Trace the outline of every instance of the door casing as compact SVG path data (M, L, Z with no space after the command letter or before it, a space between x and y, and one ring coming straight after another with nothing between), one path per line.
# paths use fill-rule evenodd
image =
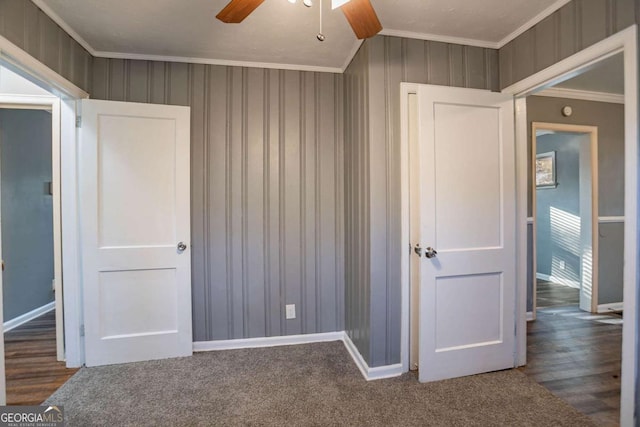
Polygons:
M533 309L529 320L535 320L537 307L537 279L536 275L537 257L537 217L536 213L537 199L535 180L535 156L537 144L536 130L548 130L556 132L565 132L588 135L589 139L590 163L590 170L591 237L592 251L591 264L592 268L591 287L592 295L588 310L593 313L597 313L598 299L598 276L599 254L599 236L598 229L599 225L598 216L599 209L598 188L598 128L594 126L533 122L531 132L531 167L532 179L531 179L533 226L532 264L533 296ZM580 306L583 310L587 308L583 304L583 296L582 286L584 282L584 278L580 290Z
M637 304L640 264L638 257L638 132L638 80L637 25L633 25L501 91L515 96L517 224L517 253L516 320L515 331L516 337L515 366L526 365L526 340L527 218L527 177L528 151L527 147L528 129L525 97L536 91L556 84L572 77L602 60L621 52L624 52L625 120L625 235L637 238L625 239L624 250L624 289L624 304L625 318L632 320L623 324L622 372L621 381L621 425L634 425L634 411L636 402L637 354L636 342L637 334ZM401 299L401 360L403 371L407 371L409 367L410 263L409 216L409 158L408 95L417 93L417 84L401 83L400 91L401 129Z

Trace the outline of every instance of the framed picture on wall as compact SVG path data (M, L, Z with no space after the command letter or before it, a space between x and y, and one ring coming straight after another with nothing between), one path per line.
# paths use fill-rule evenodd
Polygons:
M555 150L550 152L542 153L536 155L536 188L540 189L543 188L557 188L556 173L556 154Z

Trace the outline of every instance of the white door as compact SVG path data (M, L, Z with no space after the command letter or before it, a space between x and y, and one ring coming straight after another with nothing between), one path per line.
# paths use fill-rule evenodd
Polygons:
M184 107L90 100L82 100L82 120L80 134L80 197L86 366L92 366L192 355L190 260L190 109Z
M514 110L512 97L486 91L423 85L419 89L419 126L421 206L421 242L426 254L421 260L419 381L433 381L514 367L515 335L515 271L516 263Z

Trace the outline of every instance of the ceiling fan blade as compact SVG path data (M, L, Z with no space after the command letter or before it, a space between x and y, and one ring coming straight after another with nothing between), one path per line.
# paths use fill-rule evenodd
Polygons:
M382 30L382 26L373 7L370 2L370 0L351 0L340 7L349 22L358 39L362 39L372 37Z
M259 6L265 1L263 0L231 0L215 17L225 23L240 23Z

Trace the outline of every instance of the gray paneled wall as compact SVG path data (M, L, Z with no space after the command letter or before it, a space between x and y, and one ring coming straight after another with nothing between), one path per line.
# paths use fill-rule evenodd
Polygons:
M370 349L370 328L372 313L370 309L370 274L369 191L370 187L368 158L369 154L368 144L369 118L363 106L368 105L368 86L369 82L368 55L368 46L366 42L358 52L344 74L345 90L345 121L348 125L345 129L345 262L346 269L345 284L345 323L346 331L365 359L369 361Z
M346 317L353 320L361 319L361 324L352 323L348 331L353 340L356 331L360 333L356 345L371 367L400 362L401 287L400 280L400 82L424 83L495 90L499 90L498 54L496 50L385 36L378 36L365 42L358 55L347 69L346 112L357 119L358 130L347 129L346 148L357 151L346 157L347 173L355 175L346 181L347 194L359 194L351 203L357 204L356 211L348 212L360 228L354 237L360 237L347 251L357 251L359 258L357 263L347 261L347 290L355 292L347 295ZM362 310L368 310L368 315L362 317ZM348 120L349 126L353 126L354 120ZM352 234L347 233L347 245Z
M340 331L344 329L344 290L343 77L337 74L156 62L100 59L95 58L92 97L101 99L191 105L192 193L192 268L194 341L203 341ZM285 304L296 304L297 319L285 320Z
M598 182L599 216L624 216L624 105L618 104L536 96L530 96L527 100L528 127L529 131L528 146L528 153L531 153L531 138L530 131L532 122L543 122L598 126ZM622 302L622 264L619 260L623 260L624 224L620 223L600 224L599 273L598 278L599 282L598 303L603 304ZM569 105L574 109L571 117L565 117L560 113L564 105ZM531 216L531 182L529 182L529 204L528 215ZM529 167L533 164L529 156ZM527 173L530 180L532 173Z
M29 0L0 0L0 34L7 39L82 89L88 92L91 85L91 70L93 57L50 18Z
M573 0L539 23L500 49L500 87L504 88L534 74L555 63L635 23L635 9L634 0Z

